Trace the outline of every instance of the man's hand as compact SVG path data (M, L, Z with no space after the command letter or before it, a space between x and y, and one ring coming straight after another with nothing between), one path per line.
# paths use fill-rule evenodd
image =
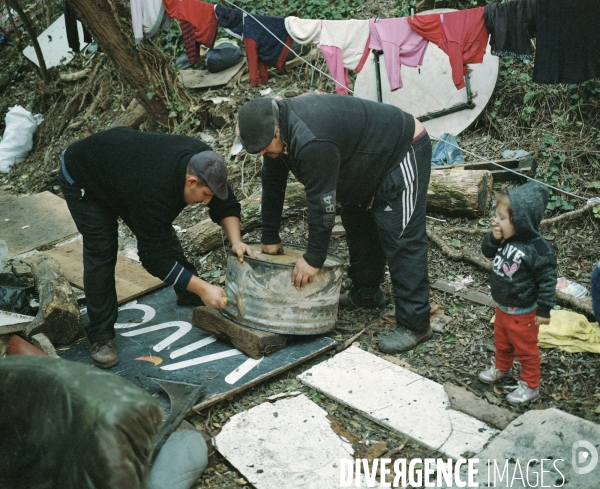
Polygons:
M535 325L538 326L542 325L543 324L549 324L550 322L550 318L542 317L536 315L535 318Z
M247 255L253 258L260 258L251 247L247 244L241 241L235 243L232 243L231 247L234 253L238 258L240 262L244 262L244 255Z
M225 293L223 289L217 286L211 284L207 284L203 288L203 292L199 294L202 300L206 306L214 308L222 309L226 307L226 297Z
M306 262L304 258L300 258L297 262L294 269L292 277L292 283L298 290L298 288L302 290L308 284L312 283L316 274L318 273L320 269L311 266Z
M262 244L261 247L263 252L270 255L284 254L284 251L283 246L280 242L279 244Z

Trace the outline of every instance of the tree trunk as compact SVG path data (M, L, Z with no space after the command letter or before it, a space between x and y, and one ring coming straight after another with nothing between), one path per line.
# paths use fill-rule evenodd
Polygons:
M133 31L130 23L122 21L131 17L130 9L120 0L68 0L79 18L91 34L101 49L112 61L126 82L134 92L137 99L150 115L162 126L169 127L169 103L173 97L186 102L190 101L189 93L179 81L166 56L150 41L145 39L138 45L134 45Z
M81 334L81 319L78 306L70 284L61 272L58 262L50 257L40 254L31 261L32 272L39 295L39 310L37 316L24 330L25 337L29 338L39 333L43 333L53 344L70 344Z
M477 217L486 214L490 206L493 189L493 178L491 172L487 170L435 169L431 174L427 200L427 210L451 216Z
M222 244L222 240L221 227L213 222L209 218L188 229L188 234L194 246L195 251L199 254L204 254ZM241 202L241 227L242 235L261 225L261 194L256 194L246 199ZM283 219L298 215L306 208L306 198L304 190L304 186L299 183L292 183L287 185L286 194L284 205Z

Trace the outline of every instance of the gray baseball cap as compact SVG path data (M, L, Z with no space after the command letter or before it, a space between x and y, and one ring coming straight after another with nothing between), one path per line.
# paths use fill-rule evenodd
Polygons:
M218 153L211 151L203 151L192 156L190 160L190 165L196 175L204 181L217 198L225 201L228 197L227 174L227 167L224 158Z

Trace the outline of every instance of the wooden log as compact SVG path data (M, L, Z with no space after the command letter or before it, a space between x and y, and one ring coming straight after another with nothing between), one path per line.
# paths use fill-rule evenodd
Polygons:
M134 129L138 129L147 116L146 110L144 106L138 103L134 98L127 108L125 113L112 124L111 127L125 126Z
M37 317L22 331L27 339L39 333L43 333L54 344L70 344L81 334L81 319L78 306L70 284L61 272L58 262L51 257L41 254L30 261L36 288L39 294L39 308Z
M491 203L493 188L493 178L491 172L487 170L477 170L465 171L461 169L445 169L432 171L428 192L427 207L427 212L438 212L445 215L471 217L486 215Z
M192 324L196 327L205 330L219 339L232 343L236 348L252 358L258 359L285 347L286 343L286 338L282 335L258 330L247 327L234 322L226 318L216 309L201 306L195 308L193 312Z
M222 236L220 226L214 223L209 219L205 219L199 223L189 228L187 232L195 251L199 254L204 254L222 244ZM242 235L261 225L261 194L256 194L241 201L241 227ZM300 214L306 208L306 198L304 190L304 186L299 183L292 183L287 185L286 194L282 219L286 219Z

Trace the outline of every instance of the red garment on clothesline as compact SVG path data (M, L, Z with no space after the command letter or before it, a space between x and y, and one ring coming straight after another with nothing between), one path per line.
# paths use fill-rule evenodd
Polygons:
M434 43L449 56L452 70L452 78L457 90L465 87L464 75L468 73L467 64L481 63L486 50L489 35L484 22L484 7L437 14L418 15L408 18L410 26L425 39Z

